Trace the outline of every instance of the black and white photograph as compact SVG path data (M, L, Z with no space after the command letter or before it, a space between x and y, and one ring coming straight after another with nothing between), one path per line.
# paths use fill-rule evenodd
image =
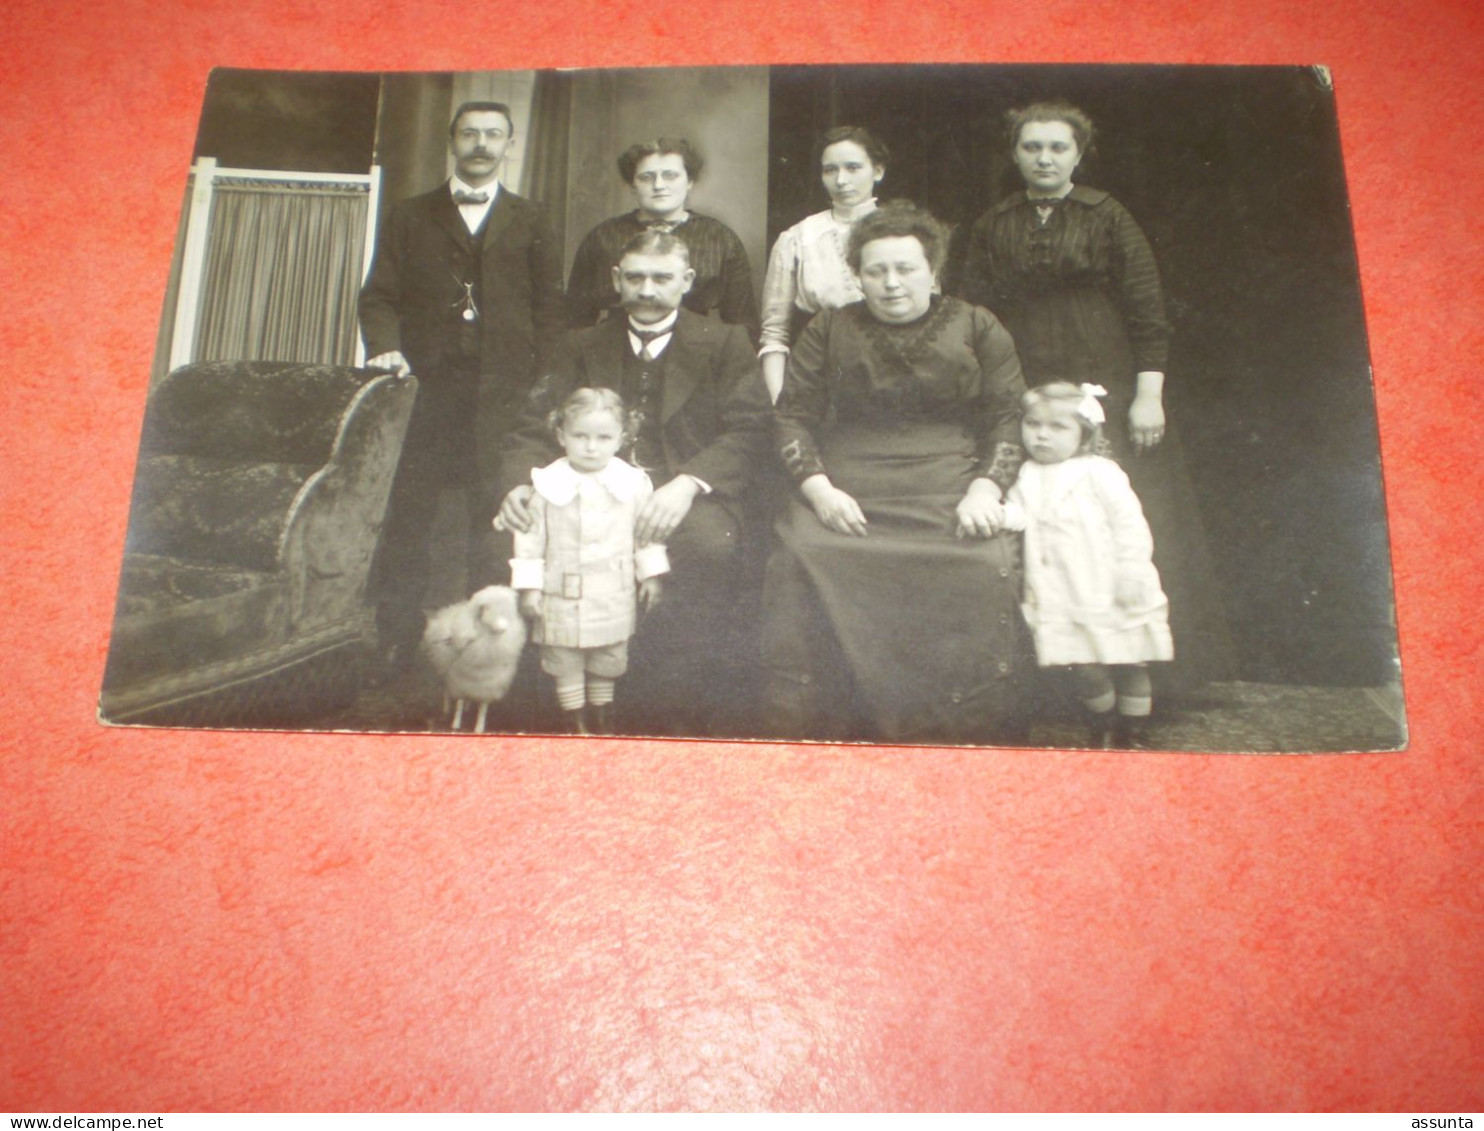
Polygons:
M1396 751L1407 745L1375 403L1332 74L1322 66L1001 65L988 63L367 74L214 70L192 154L181 154L183 203L147 399L99 718L107 724L191 728L579 736L1233 753Z

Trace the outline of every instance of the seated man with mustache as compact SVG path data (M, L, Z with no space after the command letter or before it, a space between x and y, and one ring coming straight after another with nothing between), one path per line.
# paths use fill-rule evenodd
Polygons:
M695 278L685 243L676 235L646 231L628 241L610 275L624 315L566 335L534 390L504 452L501 472L506 491L498 524L518 531L529 528L530 473L559 455L547 418L575 387L609 387L621 394L635 421L622 456L648 472L658 488L638 518L637 540L667 544L672 568L663 602L641 625L634 643L630 682L649 685L629 699L643 715L619 720L623 733L706 734L711 722L709 709L729 657L725 634L735 598L743 536L743 497L769 454L771 407L746 330L683 310L682 303Z

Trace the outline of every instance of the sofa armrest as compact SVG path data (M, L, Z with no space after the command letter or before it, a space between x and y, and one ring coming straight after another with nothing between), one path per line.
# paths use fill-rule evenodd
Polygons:
M290 587L289 616L292 630L358 615L363 598L417 389L416 379L383 375L366 384L345 410L329 461L303 483L286 517L279 554L280 566Z

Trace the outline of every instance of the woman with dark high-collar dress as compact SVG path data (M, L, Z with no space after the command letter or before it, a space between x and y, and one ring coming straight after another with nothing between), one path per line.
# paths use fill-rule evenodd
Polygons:
M759 335L759 315L748 256L740 239L727 224L689 208L689 197L704 164L701 155L684 138L660 138L630 146L618 159L619 174L634 192L637 210L604 220L588 233L577 249L567 285L568 324L575 329L593 325L619 305L612 272L625 246L643 231L654 230L675 235L685 243L695 278L681 305L697 314L718 316L722 322L744 326L755 344Z
M797 489L777 524L778 546L768 563L764 589L763 654L767 680L763 715L779 737L977 743L1021 738L1020 681L1029 660L1020 613L1018 536L998 532L1001 499L1023 459L1018 421L1023 379L1011 338L990 312L935 292L947 245L947 230L926 212L898 203L883 206L854 224L846 254L863 290L863 301L817 313L795 342L774 416L779 454Z
M1094 124L1083 111L1065 102L1042 102L1007 114L1010 155L1026 186L993 206L972 227L960 293L965 299L993 310L1013 336L1029 387L1056 381L1099 384L1107 388L1105 436L1112 456L1123 465L1143 505L1154 536L1156 561L1169 591L1172 624L1183 680L1223 675L1230 662L1229 644L1197 504L1165 407L1164 391L1171 336L1158 266L1146 235L1125 207L1105 191L1073 182L1075 173L1094 142Z

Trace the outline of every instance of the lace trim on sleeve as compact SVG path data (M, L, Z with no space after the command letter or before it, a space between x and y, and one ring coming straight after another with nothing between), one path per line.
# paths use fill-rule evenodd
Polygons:
M796 438L788 441L780 449L780 457L786 469L796 482L800 482L812 475L824 473L824 467L812 442L808 440Z
M989 455L981 463L980 468L981 474L994 482L1006 491L1015 482L1019 469L1026 457L1023 448L1018 444L1007 441L997 441Z

